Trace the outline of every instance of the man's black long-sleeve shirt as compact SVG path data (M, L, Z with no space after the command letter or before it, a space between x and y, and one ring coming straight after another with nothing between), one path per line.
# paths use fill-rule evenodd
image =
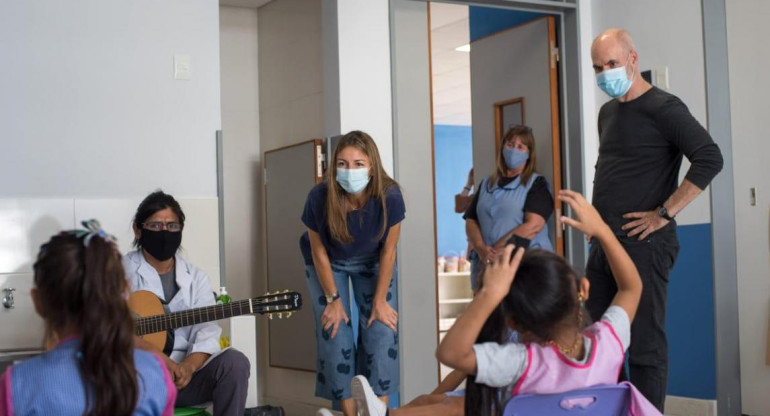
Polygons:
M602 106L598 120L600 146L594 182L593 204L616 233L625 221L620 217L625 213L652 210L664 203L678 187L678 177L683 154L692 164L685 177L701 189L705 188L722 168L723 162L721 152L708 133L691 114L683 102L673 95L654 87L637 98L627 102L612 100Z

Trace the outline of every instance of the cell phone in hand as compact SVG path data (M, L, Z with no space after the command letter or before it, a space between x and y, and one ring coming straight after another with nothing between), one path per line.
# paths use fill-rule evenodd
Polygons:
M514 234L506 243L505 245L512 244L516 247L511 254L511 259L515 255L516 251L520 249L524 250L529 248L531 240Z

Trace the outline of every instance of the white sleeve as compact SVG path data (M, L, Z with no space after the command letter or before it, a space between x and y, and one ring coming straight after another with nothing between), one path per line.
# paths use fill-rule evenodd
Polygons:
M621 343L624 352L627 350L630 344L630 325L629 318L626 312L622 307L615 305L609 307L602 317L601 319L609 324L613 328Z
M193 325L190 332L187 355L198 352L213 354L221 350L219 340L222 331L220 326L215 322L204 323ZM215 301L212 289L208 278L205 273L196 269L193 275L194 296L192 308L196 308L214 305Z
M476 357L477 368L476 375L476 382L487 385L491 387L504 387L516 382L526 369L527 361L527 349L525 345L516 343L505 344L503 345L493 342L477 344L473 346Z

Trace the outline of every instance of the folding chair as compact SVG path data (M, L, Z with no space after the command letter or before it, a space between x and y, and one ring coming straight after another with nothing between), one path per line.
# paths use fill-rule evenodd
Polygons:
M630 401L630 388L626 385L608 385L576 390L558 394L537 395L527 394L515 396L508 401L504 408L503 416L573 416L580 415L603 416L628 416Z

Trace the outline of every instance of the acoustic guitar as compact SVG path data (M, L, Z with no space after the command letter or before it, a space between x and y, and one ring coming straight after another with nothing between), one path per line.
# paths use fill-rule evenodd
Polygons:
M169 313L165 313L160 299L150 291L137 291L130 294L129 301L129 307L135 315L135 334L163 351L166 341L166 331L182 327L248 314L267 314L271 320L275 314L279 318L290 317L294 311L301 309L302 303L301 295L296 292L269 293L263 296L233 302Z

